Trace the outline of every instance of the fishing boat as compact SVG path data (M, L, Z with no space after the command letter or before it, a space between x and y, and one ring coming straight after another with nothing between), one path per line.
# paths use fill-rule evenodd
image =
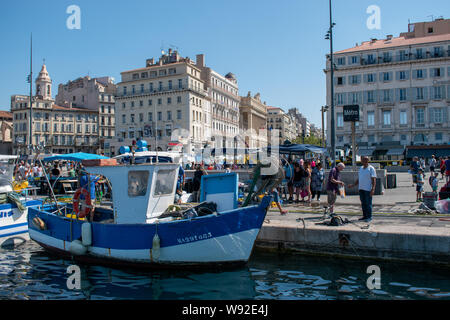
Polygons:
M179 168L179 163L164 163L118 164L114 158L107 161L82 162L89 175L100 175L105 177L111 182L113 208L96 208L93 220L89 221L81 217L78 203L70 204L51 204L30 210L28 217L31 238L44 248L63 257L86 263L151 267L196 266L215 264L224 265L245 264L249 259L257 236L265 218L271 200L270 196L265 197L259 205L237 208L238 184L238 177L236 173L202 176L200 203L184 209L173 205Z
M0 246L3 247L16 245L21 243L30 239L28 233L28 229L27 216L29 208L38 208L42 203L41 201L32 199L14 192L13 187L13 178L15 163L18 156L0 155Z

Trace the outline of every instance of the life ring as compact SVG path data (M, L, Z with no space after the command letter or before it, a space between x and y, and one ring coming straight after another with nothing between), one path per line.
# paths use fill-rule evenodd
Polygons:
M80 188L78 189L77 189L73 197L73 209L76 214L79 218L83 218L87 216L91 211L92 207L91 199L88 190L84 188ZM80 199L79 199L81 194L83 194L85 200L81 200L82 205L82 209L80 212Z

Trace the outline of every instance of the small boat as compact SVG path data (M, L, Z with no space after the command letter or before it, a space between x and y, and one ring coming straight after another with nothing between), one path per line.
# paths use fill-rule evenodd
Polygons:
M27 216L29 208L38 208L42 203L41 201L31 199L13 192L13 177L15 161L19 156L0 155L0 238L0 246L3 247L19 244L30 239L28 233L28 229Z
M82 220L75 214L77 211L73 204L51 204L30 210L28 217L31 238L47 250L65 257L81 262L108 265L155 267L167 267L245 264L250 257L256 238L263 223L271 200L270 196L264 198L260 205L237 208L238 178L236 173L202 176L201 203L184 209L173 205L180 163L170 163L114 164L110 160L104 162L100 160L97 164L83 162L86 171L90 174L105 176L111 183L113 208L96 208L93 221Z

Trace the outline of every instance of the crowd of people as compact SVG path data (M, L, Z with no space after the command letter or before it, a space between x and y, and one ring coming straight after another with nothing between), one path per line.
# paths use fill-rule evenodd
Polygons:
M428 162L429 170L429 175L428 182L433 192L437 194L439 186L439 182L445 178L445 184L448 185L450 180L450 157L440 157L438 160L433 154L431 158ZM427 174L426 173L427 164L424 158L414 157L411 162L409 171L412 176L412 186L416 186L416 202L423 202L424 188ZM439 180L439 173L441 174L441 178Z
M43 163L43 165L38 161L34 161L30 163L22 160L15 166L14 173L14 177L16 181L30 180L36 178L44 177L44 171L48 174L49 178L55 178L65 175L71 177L76 177L75 171L76 163L72 161L59 162L52 165L51 163Z

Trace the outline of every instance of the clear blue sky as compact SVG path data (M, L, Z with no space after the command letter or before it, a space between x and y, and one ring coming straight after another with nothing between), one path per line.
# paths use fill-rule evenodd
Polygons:
M29 73L29 51L30 33L33 32L33 67L34 79L40 70L44 58L53 83L53 96L57 91L57 85L88 74L93 77L110 75L120 82L120 72L144 66L147 58L159 58L161 47L177 46L181 55L195 59L196 54L203 52L208 66L223 74L233 72L238 78L240 95L246 95L248 91L261 93L261 99L271 105L286 109L296 106L313 123L321 127L320 107L325 104L326 83L324 74L325 56L329 51L329 42L323 39L329 24L328 0L307 1L303 0L193 0L189 1L135 0L120 1L112 0L21 0L2 2L0 14L0 62L0 110L10 110L10 96L14 94L28 94L30 88L25 79ZM450 6L448 0L333 0L335 30L335 51L351 47L357 42L407 31L408 19L412 22L428 21L439 16L450 19ZM65 10L73 3L81 8L81 30L70 30L65 26L69 15ZM381 30L370 30L365 26L369 15L365 12L369 5L378 5L381 10Z

